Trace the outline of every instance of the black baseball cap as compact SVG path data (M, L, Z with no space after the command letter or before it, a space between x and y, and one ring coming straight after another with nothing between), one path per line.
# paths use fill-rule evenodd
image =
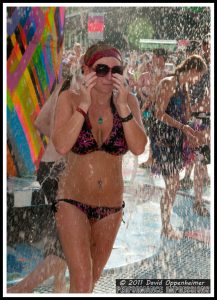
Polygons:
M192 53L197 49L199 48L200 44L200 42L196 40L191 40L187 46L186 49L186 51Z

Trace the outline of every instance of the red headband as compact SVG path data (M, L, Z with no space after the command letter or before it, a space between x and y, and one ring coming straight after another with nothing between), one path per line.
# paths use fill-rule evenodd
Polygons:
M90 60L85 61L85 63L88 67L92 66L97 60L103 57L114 57L120 61L121 63L122 61L122 59L120 54L118 50L114 48L109 48L111 49L100 50L94 53L89 59ZM85 60L85 58L83 59Z

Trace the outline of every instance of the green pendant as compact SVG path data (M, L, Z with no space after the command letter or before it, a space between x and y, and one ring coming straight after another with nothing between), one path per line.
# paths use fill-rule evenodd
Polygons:
M103 119L104 118L100 117L98 119L98 124L101 124L99 125L103 124Z

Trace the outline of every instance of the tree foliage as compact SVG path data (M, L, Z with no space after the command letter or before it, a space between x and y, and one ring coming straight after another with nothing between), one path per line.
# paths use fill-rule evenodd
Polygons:
M140 43L140 39L152 39L154 35L154 29L151 22L149 20L142 18L137 18L128 26L128 30L127 34L129 43L133 48L138 49L139 49Z

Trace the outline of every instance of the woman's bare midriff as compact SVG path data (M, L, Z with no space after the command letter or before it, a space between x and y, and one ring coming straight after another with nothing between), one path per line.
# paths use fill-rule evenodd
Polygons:
M58 194L57 199L72 199L93 206L118 207L122 205L123 197L123 192L122 161L122 156L118 156L112 155L103 151L96 151L83 155L79 155L72 152L69 153L67 159L66 167L60 177Z

